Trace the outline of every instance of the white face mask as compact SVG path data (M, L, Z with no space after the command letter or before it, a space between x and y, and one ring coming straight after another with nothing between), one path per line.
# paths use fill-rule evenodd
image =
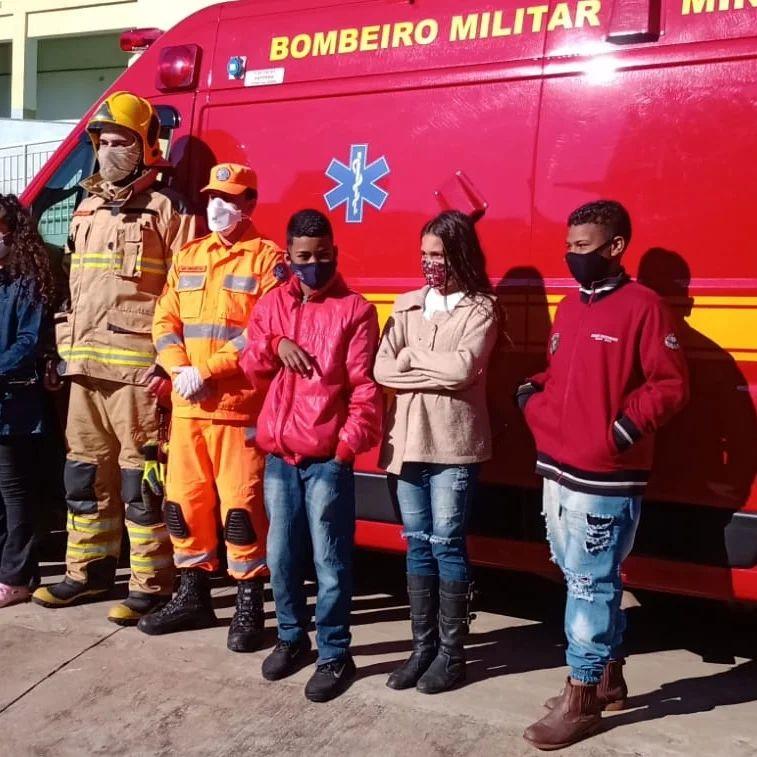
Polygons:
M236 205L227 202L219 197L215 197L209 201L207 209L207 220L209 229L214 232L229 232L240 223L243 217L241 211Z

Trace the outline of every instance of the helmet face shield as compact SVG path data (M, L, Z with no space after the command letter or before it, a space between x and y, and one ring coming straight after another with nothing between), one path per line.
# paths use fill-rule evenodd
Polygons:
M157 113L149 101L128 92L116 92L103 101L90 119L87 129L95 151L100 149L100 132L109 125L120 126L137 135L142 145L142 161L146 167L165 165L159 140L161 127Z

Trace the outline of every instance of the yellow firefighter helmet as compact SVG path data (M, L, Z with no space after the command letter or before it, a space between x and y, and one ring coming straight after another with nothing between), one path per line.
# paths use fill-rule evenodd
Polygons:
M101 103L88 123L87 129L95 150L99 150L99 133L105 125L117 125L128 129L136 134L141 140L143 147L143 161L145 166L165 165L159 140L161 128L158 114L150 102L143 98L128 92L117 92L110 95Z

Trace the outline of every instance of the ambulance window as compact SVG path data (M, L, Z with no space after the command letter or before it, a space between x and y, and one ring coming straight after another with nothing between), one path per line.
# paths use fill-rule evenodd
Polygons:
M38 219L39 231L46 243L63 248L68 237L70 221L76 207L82 199L84 191L78 184L92 173L94 165L94 153L91 142L85 134L80 140L33 202L32 209L34 217Z
M173 132L180 125L181 121L180 113L174 107L166 105L159 105L155 107L161 122L160 143L162 151L165 158L169 158Z

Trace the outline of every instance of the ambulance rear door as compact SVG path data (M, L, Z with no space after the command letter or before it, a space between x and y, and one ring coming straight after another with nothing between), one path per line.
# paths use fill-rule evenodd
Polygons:
M563 258L566 218L572 208L601 197L619 200L629 209L635 229L625 263L630 273L665 297L673 309L691 372L691 402L657 436L655 466L639 540L639 552L691 562L750 567L757 561L754 536L757 495L754 485L757 468L757 298L757 215L753 212L757 189L757 133L754 128L754 107L757 100L757 11L749 3L676 0L661 4L650 0L601 0L597 24L575 30L566 16L547 33L547 53L536 165L534 247L538 266L547 282L552 307L574 283L570 278ZM751 541L748 560L742 545Z

